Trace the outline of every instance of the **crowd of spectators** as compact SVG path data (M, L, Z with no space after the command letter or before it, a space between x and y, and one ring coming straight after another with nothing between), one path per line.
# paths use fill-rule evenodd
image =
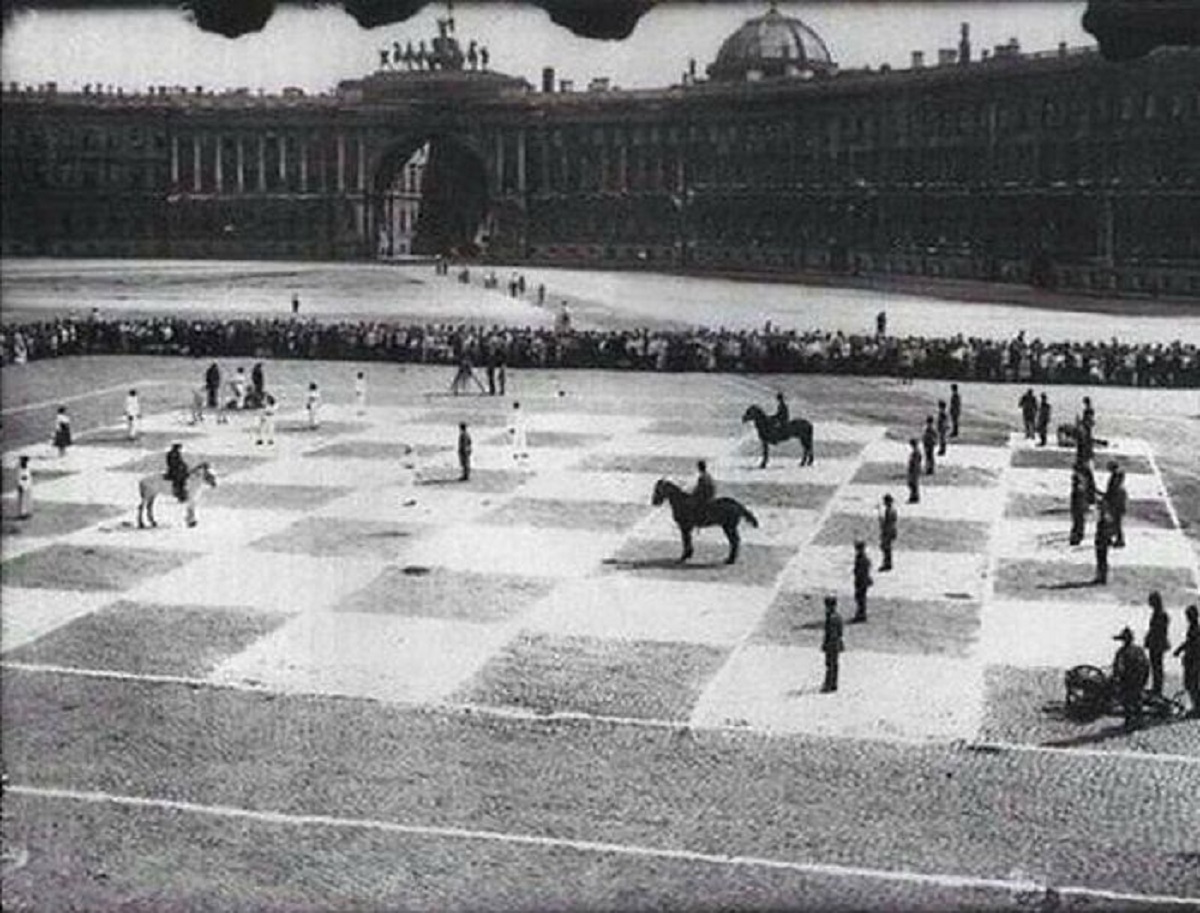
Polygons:
M579 329L430 324L302 319L200 319L184 316L102 319L97 314L89 318L68 318L0 327L0 349L4 366L40 359L81 354L141 354L186 356L371 360L435 364L502 364L515 368L597 368L617 370L824 373L1029 383L1084 383L1166 387L1200 387L1200 346L1196 343L1048 342L1023 336L1002 340L960 336L933 337L786 331L769 325L761 330Z

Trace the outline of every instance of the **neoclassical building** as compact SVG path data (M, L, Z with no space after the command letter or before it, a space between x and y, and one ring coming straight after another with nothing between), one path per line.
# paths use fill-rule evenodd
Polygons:
M1200 296L1200 49L1165 48L1134 61L1110 62L1091 50L1064 47L1024 54L1015 42L973 53L966 25L954 46L926 59L915 52L906 68L840 69L829 47L809 25L771 9L731 34L701 77L692 66L677 86L624 92L597 81L585 91L565 91L548 70L540 87L479 67L467 68L451 34L452 53L414 69L389 66L318 96L290 90L278 96L166 86L133 96L89 87L80 92L10 86L3 92L2 238L5 255L315 258L373 258L398 254L403 178L415 152L425 149L416 223L404 222L409 251L454 253L497 260L722 271L899 274L1026 282L1067 289Z

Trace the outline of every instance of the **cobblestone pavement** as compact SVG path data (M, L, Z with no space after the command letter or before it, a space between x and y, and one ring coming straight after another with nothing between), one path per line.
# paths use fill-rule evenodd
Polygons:
M1085 587L1091 552L1065 543L1061 450L1036 451L986 421L950 450L916 506L903 505L907 426L926 400L897 388L893 421L840 421L830 395L886 403L893 392L874 381L815 379L794 394L793 411L815 417L818 461L804 468L786 445L763 471L738 416L749 401L768 402L773 388L749 379L562 373L512 377L528 416L530 457L517 457L505 432L513 397L446 397L441 373L371 365L372 405L360 411L346 401L353 366L315 365L329 401L315 430L298 409L283 410L274 444L257 445L254 418L188 427L176 408L150 414L136 443L103 420L61 461L17 430L4 459L28 452L38 471L35 521L13 521L6 496L3 547L5 768L17 799L6 813L6 845L29 851L4 899L38 909L40 884L103 909L127 894L194 891L201 906L318 906L343 892L364 903L411 906L634 906L744 896L749 904L1005 905L1027 903L1046 884L1083 888L1066 902L1133 903L1132 894L1200 897L1193 821L1200 819L1200 723L1179 721L1127 735L1109 717L1083 726L1060 714L1062 670L1081 661L1106 665L1119 627L1144 628L1146 590L1162 588L1181 634L1183 599L1196 599L1196 562L1147 443L1114 436L1138 512L1107 588ZM821 597L834 592L849 618L853 537L873 535L880 496L890 490L902 507L894 571L876 573L868 624L848 626L840 691L821 695ZM699 532L695 559L683 567L671 515L648 500L659 475L689 484L698 458L707 459L720 488L759 516L731 567L719 531ZM219 484L199 501L199 527L186 528L179 504L159 499L159 530L138 530L130 510L139 476L153 471L171 438L215 467ZM164 859L181 852L190 819L237 875L224 889L178 870L156 888L144 833L162 834ZM77 846L82 819L136 829L135 844ZM460 483L452 449L459 421L469 422L475 438L472 478ZM268 375L293 404L314 366L270 365ZM427 860L388 880L361 860L410 851ZM582 875L578 890L560 897L538 854ZM307 867L321 840L304 828L334 829L332 854ZM151 362L163 403L183 392ZM309 820L314 816L416 827L410 831ZM497 880L456 871L460 853ZM735 871L710 857L756 859ZM280 862L295 828L296 865Z

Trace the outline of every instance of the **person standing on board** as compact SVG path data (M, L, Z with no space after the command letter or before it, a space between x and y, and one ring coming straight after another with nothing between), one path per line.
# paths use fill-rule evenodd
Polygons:
M140 433L141 409L137 389L130 389L126 398L124 410L128 440L136 440Z

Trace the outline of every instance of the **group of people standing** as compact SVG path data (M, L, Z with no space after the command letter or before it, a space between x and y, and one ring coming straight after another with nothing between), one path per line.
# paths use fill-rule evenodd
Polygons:
M1165 677L1164 660L1171 647L1169 634L1170 618L1165 609L1161 593L1156 590L1149 594L1148 601L1151 611L1147 631L1141 646L1136 643L1132 629L1126 626L1114 639L1121 642L1112 663L1112 680L1124 714L1126 728L1132 730L1143 725L1146 692L1155 697L1162 697ZM1183 640L1172 654L1181 660L1184 688L1190 700L1192 717L1200 717L1200 608L1194 603L1185 609L1187 628Z
M951 383L949 401L938 400L936 416L927 414L921 437L909 439L910 450L906 470L906 481L908 489L908 503L913 504L920 502L920 484L922 475L933 476L936 471L937 457L947 455L948 441L959 437L962 402L961 394L957 383Z

